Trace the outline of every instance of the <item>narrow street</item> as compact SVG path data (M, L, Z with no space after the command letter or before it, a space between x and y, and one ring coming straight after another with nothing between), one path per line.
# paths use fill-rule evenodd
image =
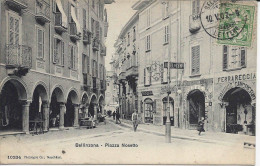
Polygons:
M223 137L220 133L219 138L214 134L215 139L211 138L210 133L203 133L204 135L197 137L195 132L190 132L182 129L185 136L179 135L177 138L172 128L172 143L164 143L165 139L163 133L156 132L156 126L161 128L165 126L157 126L140 124L137 132L133 132L131 126L130 122L123 120L121 124L116 124L111 118L107 118L107 124L101 123L94 129L88 129L84 128L76 129L71 128L63 131L55 131L37 135L24 135L16 136L12 135L0 137L0 150L5 149L5 154L15 156L20 156L22 159L8 159L8 156L1 155L0 161L12 163L32 163L37 164L45 162L51 164L65 163L76 164L111 164L122 163L157 164L161 163L176 164L200 163L206 164L209 160L212 164L216 163L229 164L239 163L252 164L254 160L254 149L244 148L242 141L234 141L237 135L228 135L233 141L226 141L222 140ZM15 146L16 151L13 150Z

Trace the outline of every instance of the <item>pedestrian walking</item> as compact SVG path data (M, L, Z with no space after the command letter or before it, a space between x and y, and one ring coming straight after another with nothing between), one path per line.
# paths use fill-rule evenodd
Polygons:
M113 114L113 120L115 120L116 113L115 112L114 110L112 116Z
M134 132L136 132L138 125L138 114L136 109L134 109L134 113L132 115L133 126Z
M120 117L119 109L117 107L116 116L116 124L119 124L117 123L121 124Z
M198 123L198 129L197 130L199 131L198 135L202 134L201 133L201 132L205 132L204 127L204 120L205 122L204 117L202 117L200 121Z

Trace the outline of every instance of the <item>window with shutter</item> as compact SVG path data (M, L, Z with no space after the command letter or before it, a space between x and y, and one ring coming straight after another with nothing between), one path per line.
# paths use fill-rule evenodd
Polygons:
M146 85L146 68L144 68L144 85Z
M150 23L151 19L150 21L151 17L151 12L149 8L147 11L147 28L151 27L150 26Z
M83 8L83 29L87 28L87 22L86 9Z
M165 26L164 31L164 44L167 44L169 41L169 26L167 26L169 25Z
M99 32L100 34L99 29L100 31L99 22L98 21L94 21L96 22L96 28L95 26L96 32L96 38L99 39L100 39L100 37L99 34L100 36Z
M156 100L153 101L153 105L152 108L153 106L152 110L153 108L153 113L156 113Z
M55 38L53 38L53 63L57 63L59 61L57 61L58 59L57 55L58 57L57 52L58 51L57 44L57 39Z
M226 70L228 67L228 48L225 44L223 47L223 70Z
M44 31L38 28L37 29L37 57L41 59L44 59Z
M241 47L241 67L246 67L246 52L245 47Z
M87 72L87 56L84 54L82 54L82 70L83 74L86 74Z
M200 0L192 0L192 15L196 15L199 14L200 10Z
M192 59L191 74L194 75L199 74L200 72L200 46L196 46L192 47L192 56L191 61Z
M245 47L232 46L228 46L224 45L223 48L223 70L231 70L245 68L246 66L246 51Z
M90 73L90 58L91 57L87 56L87 73Z
M13 44L18 45L20 44L20 35L19 31L20 27L19 18L17 18L11 15L9 15L9 44Z

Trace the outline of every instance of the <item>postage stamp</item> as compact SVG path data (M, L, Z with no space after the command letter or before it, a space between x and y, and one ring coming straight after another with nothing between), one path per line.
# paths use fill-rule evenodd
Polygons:
M255 8L256 7L242 4L233 3L226 1L212 0L210 1L206 1L203 5L200 15L201 20L201 24L206 33L212 37L217 39L217 43L220 44L234 45L241 46L245 46L250 47L251 45L254 20Z

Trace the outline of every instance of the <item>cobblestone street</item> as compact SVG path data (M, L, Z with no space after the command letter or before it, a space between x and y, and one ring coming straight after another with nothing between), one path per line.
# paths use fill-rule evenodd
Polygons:
M2 156L1 161L7 161L10 163L26 162L35 163L43 162L54 163L61 163L65 162L73 164L88 164L92 163L99 164L133 163L148 164L161 162L171 164L192 163L202 163L206 164L209 160L213 163L233 164L237 163L252 164L254 160L254 149L243 148L243 137L238 135L233 135L205 133L199 137L195 131L191 131L172 129L172 144L165 143L165 139L163 133L163 126L157 126L140 124L137 132L133 132L130 121L123 120L121 124L116 124L112 119L108 118L107 124L101 123L94 129L87 129L83 128L77 129L70 129L62 131L54 131L39 135L34 135L10 136L0 137L0 148L5 150L7 154L21 156L21 160L7 160L7 156ZM124 158L118 158L116 157L124 152ZM33 158L41 158L45 158L41 160L36 160Z

